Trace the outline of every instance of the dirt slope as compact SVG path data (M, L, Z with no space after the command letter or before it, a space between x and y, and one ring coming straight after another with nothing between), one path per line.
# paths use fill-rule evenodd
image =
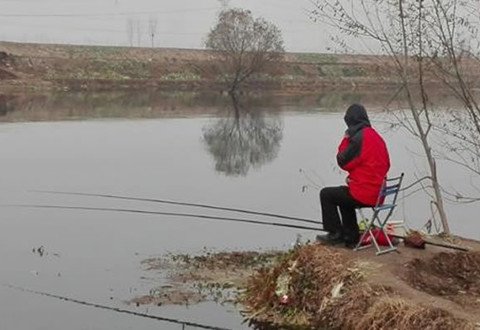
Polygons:
M204 50L120 47L78 46L34 44L25 44L6 42L0 42L0 53L8 64L8 68L3 63L0 55L0 70L7 70L16 77L14 85L38 89L99 90L151 88L165 90L220 90L225 87L221 82L224 72L211 52ZM253 90L271 90L295 93L316 92L330 88L356 89L374 85L384 88L394 83L387 76L380 73L389 62L382 56L360 56L302 53L288 53L282 62L268 66L252 80L246 88ZM12 83L6 84L4 80L0 80L0 90L12 87Z

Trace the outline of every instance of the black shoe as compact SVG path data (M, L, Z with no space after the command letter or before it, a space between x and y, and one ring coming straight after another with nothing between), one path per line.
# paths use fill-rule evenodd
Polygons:
M358 239L357 241L353 241L349 240L350 241L345 241L345 247L349 249L354 249L356 248L358 244Z
M337 232L338 233L329 233L325 235L317 235L316 238L317 241L323 243L327 245L334 245L339 244L344 242L343 236L342 234Z

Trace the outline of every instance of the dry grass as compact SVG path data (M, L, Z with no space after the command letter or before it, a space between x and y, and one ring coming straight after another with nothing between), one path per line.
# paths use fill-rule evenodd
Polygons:
M292 251L276 264L269 268L264 268L251 277L241 301L245 305L247 320L259 329L266 329L268 323L275 328L356 329L362 330L378 329L476 329L469 321L454 317L449 311L433 307L408 302L397 295L392 288L383 286L372 286L364 280L364 275L369 273L368 264L357 263L343 255L321 245L308 245ZM276 291L278 279L285 276L285 272L289 275L288 302L283 304ZM437 257L442 260L449 256L441 255ZM449 270L442 268L445 273L453 274Z
M340 254L336 253L321 245L308 245L299 249L294 250L272 268L260 270L257 274L251 277L247 285L247 289L241 300L245 307L250 319L261 320L269 320L279 324L291 324L299 326L308 326L312 321L314 315L321 313L335 298L332 296L338 296L361 277L361 272L355 267L353 263ZM288 304L282 303L276 293L277 285L277 279L286 274L290 277L288 288Z
M354 328L360 330L393 329L424 329L437 330L442 329L446 330L469 329L476 329L464 320L455 318L448 312L442 309L425 306L413 305L404 300L399 298L383 297L374 303L363 316L360 316L358 324Z

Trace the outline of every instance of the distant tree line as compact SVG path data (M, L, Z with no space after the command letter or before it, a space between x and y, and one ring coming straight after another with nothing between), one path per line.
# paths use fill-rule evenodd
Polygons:
M136 44L137 48L142 46L142 37L145 33L150 40L152 49L155 47L155 38L157 34L158 18L154 16L150 16L148 20L147 30L144 30L141 19L129 17L126 22L126 31L128 44L131 48Z

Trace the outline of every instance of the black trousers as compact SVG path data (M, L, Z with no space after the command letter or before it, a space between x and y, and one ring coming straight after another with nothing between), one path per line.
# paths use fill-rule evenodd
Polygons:
M331 233L340 233L343 235L345 242L357 242L359 238L359 229L355 209L368 206L355 200L350 193L347 186L339 186L337 187L329 187L323 188L320 192L320 197L323 225L325 230ZM339 215L338 208L340 210L341 220Z

